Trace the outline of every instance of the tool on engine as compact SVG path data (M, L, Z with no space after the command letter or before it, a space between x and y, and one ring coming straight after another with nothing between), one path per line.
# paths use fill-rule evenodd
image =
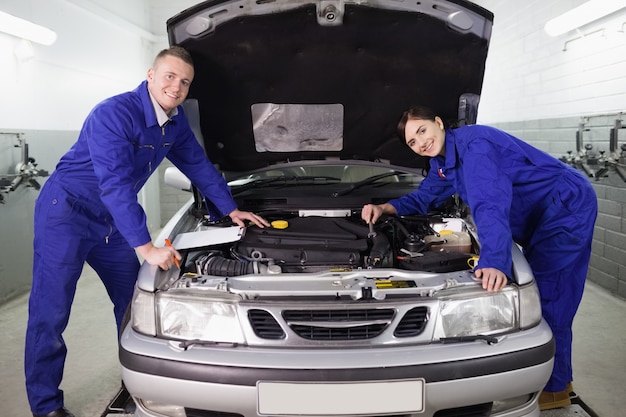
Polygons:
M377 233L374 231L374 227L373 222L370 221L370 223L368 223L369 229L368 238L371 238L376 237Z
M167 237L165 240L165 244L169 247L173 247L171 242ZM174 256L174 262L176 266L180 269L180 263L178 259Z

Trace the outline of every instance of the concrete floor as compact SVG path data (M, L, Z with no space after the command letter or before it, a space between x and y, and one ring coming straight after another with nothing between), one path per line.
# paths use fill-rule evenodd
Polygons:
M577 404L565 409L542 412L542 417L563 417L567 416L586 417L611 417L626 416L624 400L626 377L626 301L616 298L592 283L588 283L582 303L574 323L574 344L573 348L574 388L582 401L593 411L591 415ZM79 284L69 324L64 336L68 347L65 375L61 388L65 391L66 406L78 417L101 417L120 388L121 375L117 357L116 333L111 304L101 283L93 271L86 267ZM23 363L24 336L27 318L27 294L6 304L0 306L0 410L0 416L31 416L24 388Z

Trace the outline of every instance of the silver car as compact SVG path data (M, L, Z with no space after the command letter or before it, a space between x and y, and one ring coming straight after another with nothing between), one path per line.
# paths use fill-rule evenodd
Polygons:
M216 215L210 203L173 167L166 172L165 183L191 191L190 199L165 226L156 243L169 239L183 256L180 267L165 271L143 263L120 342L123 383L135 402L137 417L371 416L420 417L467 416L539 416L537 397L551 374L555 344L550 329L542 319L538 291L532 273L519 248L513 244L514 270L509 284L500 292L485 292L471 271L481 246L467 206L453 195L447 204L426 215L382 218L372 229L360 219L363 204L384 202L416 190L428 168L428 161L412 153L398 138L394 128L403 110L418 100L440 110L447 119L459 124L474 123L494 15L468 1L332 0L215 1L206 1L177 14L167 22L170 43L186 47L194 58L196 75L185 107L209 158L224 172L240 209L254 211L271 222L272 228L239 227Z

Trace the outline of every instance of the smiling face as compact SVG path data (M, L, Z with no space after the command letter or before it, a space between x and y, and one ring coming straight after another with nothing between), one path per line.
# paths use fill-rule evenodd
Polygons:
M192 66L181 59L171 55L165 55L158 59L153 66L149 69L147 74L148 88L151 94L163 109L166 114L170 115L173 109L183 102L187 96L189 88L194 76L194 70Z
M408 119L404 129L406 143L414 152L421 156L434 157L440 155L445 155L445 134L444 123L440 117L435 117L435 120L413 119Z

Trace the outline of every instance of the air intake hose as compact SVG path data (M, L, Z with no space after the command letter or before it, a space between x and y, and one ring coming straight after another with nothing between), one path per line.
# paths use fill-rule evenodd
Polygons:
M245 275L250 274L259 273L258 261L241 261L225 258L221 252L217 251L212 251L202 256L195 261L198 274L209 275L224 276L224 277Z

